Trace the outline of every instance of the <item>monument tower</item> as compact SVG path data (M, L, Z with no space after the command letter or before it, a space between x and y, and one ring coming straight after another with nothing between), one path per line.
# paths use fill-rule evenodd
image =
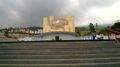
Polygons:
M73 32L74 34L75 30L74 19L74 17L70 16L65 17L67 18L64 18L60 19L62 18L57 18L53 16L48 16L50 17L44 17L43 22L43 33L56 32Z

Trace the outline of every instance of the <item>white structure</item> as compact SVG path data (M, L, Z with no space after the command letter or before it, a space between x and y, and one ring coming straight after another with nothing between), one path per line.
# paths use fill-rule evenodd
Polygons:
M42 35L41 39L44 40L77 40L78 36L77 34L69 32L52 32L50 33L46 33Z
M55 40L78 40L78 35L74 33L64 32L52 32L50 33L44 33L44 34L31 37L20 38L17 40L22 41L42 41Z

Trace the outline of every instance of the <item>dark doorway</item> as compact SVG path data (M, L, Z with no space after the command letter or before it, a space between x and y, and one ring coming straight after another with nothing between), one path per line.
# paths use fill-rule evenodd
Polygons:
M58 41L60 40L60 37L59 36L55 36L55 40Z

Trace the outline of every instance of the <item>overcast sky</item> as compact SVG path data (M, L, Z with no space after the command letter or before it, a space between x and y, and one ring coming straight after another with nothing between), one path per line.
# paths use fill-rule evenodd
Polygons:
M120 0L0 0L0 27L6 27L13 26L11 27L18 26L24 27L31 26L42 26L42 20L44 16L51 16L64 17L68 15L74 16L75 18L75 25L77 26L88 25L91 21L92 23L105 24L112 23L117 20L120 20Z

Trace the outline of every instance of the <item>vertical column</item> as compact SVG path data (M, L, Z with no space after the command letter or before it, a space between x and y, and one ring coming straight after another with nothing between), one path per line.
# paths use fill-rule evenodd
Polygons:
M65 25L64 30L65 32L69 32L69 26L67 25Z
M54 21L52 20L55 20L55 17L53 16L49 16L49 22L50 24ZM50 25L49 27L49 32L54 32L53 29L52 30Z
M43 22L43 33L49 32L48 29L48 27L49 17L44 17Z
M74 21L74 17L72 16L67 16L67 19L70 32L75 32L75 28Z

